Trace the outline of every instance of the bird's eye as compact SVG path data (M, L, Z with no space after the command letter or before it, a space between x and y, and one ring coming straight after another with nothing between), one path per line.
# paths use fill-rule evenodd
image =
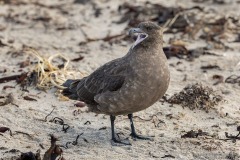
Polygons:
M145 28L148 30L152 30L152 28L150 27Z

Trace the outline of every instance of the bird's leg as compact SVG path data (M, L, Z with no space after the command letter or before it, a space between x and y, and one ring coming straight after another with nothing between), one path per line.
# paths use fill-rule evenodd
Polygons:
M116 137L114 129L114 122L116 117L112 115L110 115L111 125L112 139L113 142L116 143L122 144L125 145L132 145L128 142L126 142L116 139Z
M135 139L151 140L153 139L149 137L146 137L139 135L136 133L133 121L132 117L133 119L133 114L128 114L128 117L130 121L131 128L131 132L130 136L131 136Z

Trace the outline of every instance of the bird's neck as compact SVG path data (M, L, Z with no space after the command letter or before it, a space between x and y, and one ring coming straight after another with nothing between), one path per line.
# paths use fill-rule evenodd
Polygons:
M164 53L162 52L161 52L163 47L162 43L163 45L162 39L158 39L154 38L156 39L147 39L137 45L133 48L131 48L132 51L137 53L138 54L149 54L147 55L155 54ZM134 55L137 56L139 55Z

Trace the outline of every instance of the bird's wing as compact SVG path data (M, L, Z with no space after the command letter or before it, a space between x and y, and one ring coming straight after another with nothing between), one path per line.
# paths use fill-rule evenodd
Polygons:
M125 79L125 75L121 73L123 73L124 69L126 71L127 67L128 66L124 65L121 64L117 62L119 61L113 61L106 64L98 69L82 81L78 83L77 89L77 93L79 97L79 99L86 102L87 103L96 103L94 100L94 96L98 94L103 93L107 91L115 91L119 89L123 84Z

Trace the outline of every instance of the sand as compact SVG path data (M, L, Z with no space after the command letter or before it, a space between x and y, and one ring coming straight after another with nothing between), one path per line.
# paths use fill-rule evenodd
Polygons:
M50 134L56 135L60 141L56 143L65 147L67 142L73 142L79 134L83 133L78 140L78 145L69 144L67 149L63 147L63 157L68 160L91 159L154 159L203 160L230 159L229 154L236 159L240 159L240 141L223 141L226 132L237 135L236 127L240 125L240 86L236 84L222 83L214 85L213 75L218 74L226 78L233 74L240 75L240 50L239 43L232 44L232 50L212 50L219 56L205 55L190 61L173 57L169 60L171 76L171 81L167 93L168 97L180 91L188 84L199 83L211 87L224 98L222 102L208 112L199 109L191 110L189 108L167 103L158 102L149 108L134 115L151 121L144 121L138 118L134 119L138 134L155 136L153 141L133 141L129 136L130 125L126 116L118 116L116 122L116 130L121 133L120 138L129 138L133 146L112 146L111 141L110 121L108 116L88 113L86 108L78 108L74 106L77 101L60 101L55 94L56 87L45 92L37 89L33 86L28 88L29 92L21 91L19 85L14 81L0 84L1 96L13 93L14 101L18 106L11 104L0 106L0 127L9 127L14 135L10 136L9 132L0 133L0 159L6 160L15 159L23 152L35 152L40 148L42 156L50 146ZM0 41L7 46L0 45L0 77L14 75L33 70L34 64L19 69L19 63L29 59L32 63L37 61L33 56L21 51L25 46L34 48L44 56L48 57L56 53L60 53L71 59L84 55L84 59L78 62L71 62L68 69L77 72L91 73L98 67L115 58L125 55L132 44L122 40L117 43L110 44L104 41L95 41L82 45L78 45L86 39L84 32L90 39L103 38L109 35L128 34L124 29L128 23L118 24L112 22L119 20L121 16L117 12L118 6L125 1L115 1L99 0L95 5L101 9L101 14L97 19L94 15L95 11L91 3L81 4L75 4L71 1L54 0L50 1L45 0L40 2L34 1L26 1L15 1L17 2L27 2L15 5L11 4L0 5ZM240 4L234 4L228 0L226 5L199 4L208 8L218 8L219 15L226 13L240 15L234 9L239 8ZM168 2L161 0L153 1L166 6L192 6L197 4L190 2L169 0ZM191 130L200 130L208 133L213 136L200 136L196 138L181 138L182 135ZM62 130L62 126L49 121L55 117L62 118L70 127L66 133ZM188 49L206 45L204 41L186 39ZM205 72L200 67L209 64L218 65L222 70L213 69ZM175 35L171 34L164 34L165 43ZM23 96L30 96L38 101L30 101L24 100ZM16 86L14 88L1 89L5 86ZM51 115L47 117L47 123L43 120L55 108ZM142 4L142 1L136 1L137 4ZM188 79L183 81L186 74ZM75 76L81 78L80 74Z

